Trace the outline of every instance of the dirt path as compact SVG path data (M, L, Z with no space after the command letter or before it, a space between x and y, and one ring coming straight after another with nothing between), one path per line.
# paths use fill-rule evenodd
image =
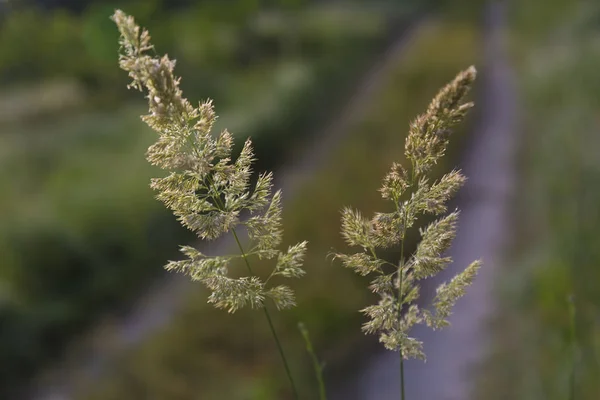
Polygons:
M465 297L460 300L451 319L452 326L443 331L433 332L426 328L414 330L413 334L424 341L428 362L410 361L405 364L405 372L407 387L406 397L411 400L468 400L473 374L469 373L486 354L486 321L493 310L494 278L500 267L505 238L511 232L508 225L508 207L514 194L516 137L516 111L513 79L507 60L504 32L506 7L504 3L491 2L486 11L486 21L484 65L480 72L483 96L478 105L482 109L477 130L470 148L466 154L462 167L469 180L457 199L458 206L462 211L457 237L450 252L455 261L444 276L440 278L439 284L477 258L484 259L484 267ZM350 392L331 400L377 400L400 399L399 386L399 362L397 353L384 352L375 357L359 375L356 380L356 386Z
M108 326L100 324L91 331L83 346L82 356L68 360L64 365L56 366L39 379L32 389L29 400L71 400L75 389L92 381L108 368L117 355L139 343L170 322L171 318L183 304L189 293L197 287L182 275L171 274L163 281L159 282L144 295L126 317ZM361 84L338 117L321 132L316 133L302 150L298 151L299 156L275 173L275 184L282 188L287 199L292 198L304 181L312 176L325 161L327 156L343 139L344 134L350 131L349 127L361 120L373 95L380 90L390 69L394 67L402 56L407 45L422 27L426 24L420 19L400 32L376 64L364 77ZM211 252L222 253L234 244L231 240L221 240L211 245ZM79 386L75 387L75 381Z

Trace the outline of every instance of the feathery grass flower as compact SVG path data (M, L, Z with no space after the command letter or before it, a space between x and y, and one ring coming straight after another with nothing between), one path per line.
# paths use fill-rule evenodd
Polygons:
M141 118L159 134L157 142L150 146L146 155L150 163L169 172L167 176L152 179L151 187L158 193L156 197L168 207L182 224L203 239L212 240L232 232L241 250L239 255L209 256L189 246L182 246L181 251L187 258L181 261L170 261L165 269L187 274L194 280L200 281L212 291L208 301L218 307L233 312L244 306L255 308L263 307L266 298L270 298L279 310L295 306L294 292L285 285L267 287L267 283L253 274L247 261L249 256L256 256L260 259L275 259L275 265L271 276L297 278L304 274L302 267L307 242L301 242L284 251L277 249L282 240L281 213L281 191L272 192L273 173L261 173L255 184L251 186L252 164L255 160L251 140L246 141L237 159L232 160L233 137L226 129L215 136L211 131L217 117L211 100L194 107L183 95L179 85L181 79L174 75L175 61L169 59L167 55L160 57L154 55L149 33L139 27L131 17L117 9L112 18L121 33L119 64L129 75L132 81L128 87L147 92L149 113ZM227 275L232 260L243 257L251 276L234 278ZM244 252L235 230L240 224L246 226L251 248ZM240 219L242 212L249 212L250 217L244 222Z
M425 358L421 341L408 335L410 329L417 324L423 323L436 330L448 325L448 318L455 303L465 292L466 287L472 282L482 263L475 261L451 280L438 287L431 309L422 309L415 303L419 296L419 281L442 272L452 259L444 255L455 235L459 212L455 211L438 219L420 231L421 239L415 252L407 261L404 257L404 242L407 230L413 227L418 217L424 214L439 216L447 212L447 202L464 183L466 178L457 170L451 171L435 182L430 182L431 169L445 153L452 127L463 119L473 103L463 101L476 76L475 68L471 67L461 73L437 94L425 112L412 122L405 145L405 154L410 164L410 170L395 162L384 179L380 190L382 198L393 203L393 212L377 213L371 218L366 218L358 211L348 208L342 209L342 234L348 245L362 248L362 251L351 254L335 253L334 257L340 260L344 267L351 268L361 275L376 275L369 288L381 297L378 304L369 306L361 311L370 319L363 326L363 332L370 334L378 334L381 341L387 349L400 352L401 359L416 358ZM397 264L384 260L377 255L377 250L401 246L401 256Z

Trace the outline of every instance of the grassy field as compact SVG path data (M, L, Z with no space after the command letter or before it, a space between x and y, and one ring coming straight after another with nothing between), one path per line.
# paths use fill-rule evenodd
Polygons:
M423 110L436 91L459 71L477 62L478 30L468 23L454 24L443 21L423 29L408 49L405 58L394 68L382 90L371 99L364 118L348 132L344 141L329 157L322 169L299 190L298 196L286 202L284 209L285 241L291 243L305 239L309 241L309 251L306 263L307 276L294 284L300 307L275 315L277 328L284 338L303 397L312 398L316 395L309 360L304 352L296 322L301 319L310 330L320 355L334 371L350 358L356 357L365 341L360 332L361 317L357 311L372 300L362 280L339 265L332 265L325 257L332 248L340 249L344 246L339 233L339 210L344 205L352 205L366 211L380 210L382 205L377 189L392 160L403 160L404 140L410 120ZM121 358L113 370L97 383L82 390L78 398L91 400L132 399L152 398L157 399L253 399L288 398L286 381L266 325L257 312L241 311L231 316L206 305L206 292L199 286L173 323ZM450 157L455 159L466 137L466 128L454 138ZM450 164L440 165L440 169L450 168Z

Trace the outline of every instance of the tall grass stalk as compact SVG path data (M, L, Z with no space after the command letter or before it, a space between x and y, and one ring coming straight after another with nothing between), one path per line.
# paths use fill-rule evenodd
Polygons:
M275 342L280 356L293 393L295 399L299 399L297 388L290 369L289 364L282 345L278 335L273 324L272 319L268 310L266 306L263 304L262 308L270 330ZM241 254L243 258L248 271L252 277L254 274L242 245L236 232L235 229L232 229L232 233L234 237Z
M217 117L211 101L202 102L195 108L183 96L179 87L180 79L174 75L175 61L165 56L156 56L148 31L141 29L130 16L117 9L112 17L120 32L121 53L119 57L120 67L129 73L132 82L128 87L147 92L149 113L141 118L159 134L158 141L149 148L146 155L149 162L169 172L166 177L152 179L151 187L158 192L157 198L165 203L183 225L205 240L214 240L228 233L232 234L239 249L238 255L208 256L190 246L182 246L181 251L188 258L178 261L170 261L165 269L187 274L194 280L202 282L211 292L207 301L232 313L245 306L262 309L282 360L294 397L300 398L284 351L265 303L268 297L278 310L295 306L294 292L285 285L268 285L271 277L298 278L305 274L302 268L307 242L300 242L283 251L277 249L282 242L281 207L281 191L272 192L273 175L269 172L260 174L255 183L251 185L252 165L255 159L250 138L246 141L237 159L232 162L233 136L226 130L215 136L211 131ZM250 256L263 260L274 260L275 264L268 278L263 281L253 270L249 261ZM228 276L232 262L242 258L249 275L236 278ZM236 231L239 224L246 227L251 248L245 250ZM249 217L243 222L240 218L241 213L248 213Z
M459 74L435 96L424 114L417 117L410 126L405 145L405 155L410 164L407 169L401 162L394 163L384 179L380 191L383 199L392 203L391 211L377 212L370 218L366 218L358 211L347 207L342 210L342 235L349 245L363 250L352 254L335 253L333 257L340 260L344 267L350 268L363 276L371 274L376 276L368 287L381 298L378 304L366 307L361 311L370 319L362 326L365 333L376 334L387 349L400 352L400 385L401 399L405 400L404 360L411 358L425 358L420 340L409 336L410 329L417 324L424 324L436 330L449 325L448 318L456 301L464 294L467 286L471 284L480 266L481 261L475 261L451 280L438 286L431 309L421 309L416 303L420 290L419 282L443 271L452 260L445 254L455 235L459 212L455 211L431 223L424 229L419 229L421 240L414 254L410 257L405 257L404 241L408 231L416 222L419 216L428 214L438 216L446 213L448 201L467 179L457 170L451 171L435 182L431 182L432 168L445 153L452 127L463 119L473 103L463 101L475 79L476 72L473 66ZM396 263L380 257L376 252L400 246L400 260Z

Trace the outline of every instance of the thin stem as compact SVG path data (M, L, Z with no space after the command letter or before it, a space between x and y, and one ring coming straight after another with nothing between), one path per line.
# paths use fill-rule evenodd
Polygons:
M404 400L405 400L405 392L404 373L404 360L401 352L400 376L401 374L401 399Z
M398 278L399 282L398 289L398 314L399 324L402 325L403 289L402 291L404 274L404 250L405 238L407 230L406 225L407 225L406 212L404 215L402 227L402 234L401 251L398 272L399 276ZM400 378L401 400L406 400L405 389L404 359L404 355L401 346L399 350L400 362ZM414 185L416 174L416 169L414 164L411 160L411 175L410 188ZM400 212L399 199L393 199L398 213Z
M323 376L323 365L319 361L317 357L311 342L308 331L302 322L298 323L298 327L304 339L306 346L306 348L312 359L314 369L316 378L318 382L319 390L319 396L320 400L327 400L325 386Z
M569 296L568 301L569 312L570 318L570 345L572 353L572 363L569 386L569 400L575 400L575 381L576 377L577 351L576 326L576 309L573 296Z
M295 398L297 400L299 399L298 392L282 346L273 324L269 311L263 303L262 309L266 318L273 337L275 341L287 375ZM246 252L245 252L234 227L231 229L232 233L243 258L248 271L250 275L255 276L248 260ZM213 199L222 210L224 207L219 197L212 195ZM213 183L211 180L209 187L213 188Z
M295 399L298 400L299 398L298 392L289 367L283 348L276 332L269 313L265 305L261 308L263 309L265 316L267 320L278 349L281 358L283 362L286 373L290 382Z
M404 251L404 236L406 233L406 228L402 227L404 232L402 237L401 252L399 267L399 275L398 298L398 310L400 325L402 322L402 302L403 296L402 289L403 283ZM405 400L405 393L404 370L404 358L401 346L399 351L400 361L400 374L401 396L401 400Z
M402 291L403 279L404 253L404 237L406 233L405 222L403 224L403 229L401 247L401 253L400 260L397 271L399 275L398 298L398 319L400 325L402 322L402 303L403 295ZM401 399L405 400L404 366L404 359L403 354L401 346L399 350L400 360L400 371L401 393ZM374 259L378 259L374 247L368 247ZM398 201L396 198L396 209L399 213Z
M273 337L275 341L280 355L284 365L285 370L291 385L293 394L295 399L298 400L299 398L298 392L294 381L282 346L278 336L276 332L269 312L265 305L263 303L262 309L266 318L271 331ZM232 233L239 248L248 270L251 275L254 275L250 265L235 229L232 229Z

